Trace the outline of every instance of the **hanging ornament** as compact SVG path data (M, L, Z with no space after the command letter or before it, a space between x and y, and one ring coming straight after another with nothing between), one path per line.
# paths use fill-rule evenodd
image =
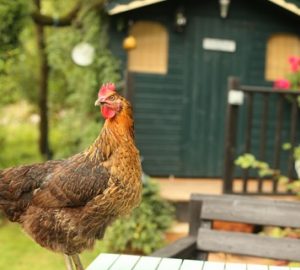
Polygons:
M85 42L81 42L74 47L72 51L72 59L77 65L82 66L88 66L92 64L94 60L95 54L95 48L89 43Z
M123 41L123 49L127 50L128 51L136 48L137 44L136 39L134 36L130 35L126 37Z

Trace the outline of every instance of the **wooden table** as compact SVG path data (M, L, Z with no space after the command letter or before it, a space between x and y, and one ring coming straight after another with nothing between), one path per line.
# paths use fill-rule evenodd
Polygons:
M164 258L143 256L112 254L103 253L98 256L88 267L86 270L300 270L300 267L288 267L268 266L264 265L242 264L229 263L211 262L206 262L194 260L185 260L170 258Z

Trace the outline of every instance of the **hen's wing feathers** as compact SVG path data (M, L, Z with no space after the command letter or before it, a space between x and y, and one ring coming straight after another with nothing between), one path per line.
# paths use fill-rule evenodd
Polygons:
M17 219L24 210L30 205L35 205L39 207L53 208L58 207L76 207L85 205L90 200L97 195L102 193L106 189L109 178L109 173L106 168L86 159L82 153L65 160L55 161L49 161L44 163L29 165L6 169L0 172L0 209L3 209L11 219Z
M76 207L85 205L90 200L97 195L103 192L107 187L109 176L107 169L88 160L83 160L85 156L78 156L70 160L66 160L65 163L59 164L61 166L48 175L46 181L42 184L40 188L35 191L32 202L35 205L41 207Z
M32 199L32 195L34 190L40 187L44 180L45 176L55 168L61 161L49 161L45 163L21 166L7 169L0 171L0 210L2 209L10 220L14 221L18 220L21 215L30 203Z
M0 198L5 199L9 201L14 201L19 199L23 194L32 192L33 190L37 188L43 183L45 176L51 172L61 161L50 161L38 164L28 165L10 168L0 171Z

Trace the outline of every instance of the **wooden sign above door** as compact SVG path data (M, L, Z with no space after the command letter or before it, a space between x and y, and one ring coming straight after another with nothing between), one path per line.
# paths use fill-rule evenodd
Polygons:
M208 50L220 51L227 52L235 52L236 50L236 42L233 40L220 39L210 38L203 38L202 44L203 48L203 49Z

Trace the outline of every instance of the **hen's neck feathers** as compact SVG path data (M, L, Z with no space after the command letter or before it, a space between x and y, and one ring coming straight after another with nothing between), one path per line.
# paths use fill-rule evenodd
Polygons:
M132 114L132 110L130 105L126 104L123 108L121 112L111 119L107 119L104 124L102 129L99 135L93 144L89 147L87 151L87 155L94 160L104 161L108 159L115 150L121 145L126 144L129 146L134 144L134 124Z

